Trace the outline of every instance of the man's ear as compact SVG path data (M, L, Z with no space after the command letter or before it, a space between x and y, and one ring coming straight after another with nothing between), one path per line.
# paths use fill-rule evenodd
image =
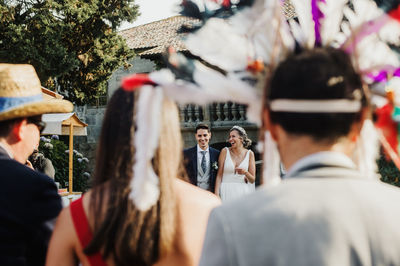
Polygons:
M10 136L11 137L16 141L21 141L19 140L23 139L23 130L27 123L27 120L25 119L21 119L23 120L17 120L19 121L15 122L12 128Z
M371 116L369 108L363 108L361 111L360 117L359 121L355 122L351 127L350 131L349 136L352 141L356 141L358 138L360 134L365 121L367 119Z
M272 137L274 141L277 141L278 136L277 129L277 125L273 124L270 117L270 113L268 109L264 109L263 112L263 120L264 130L268 130L271 134Z

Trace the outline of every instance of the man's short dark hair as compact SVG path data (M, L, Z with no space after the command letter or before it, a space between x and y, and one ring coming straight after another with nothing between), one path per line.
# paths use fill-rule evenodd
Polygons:
M209 133L210 131L209 126L206 124L198 124L195 129L195 132L196 134L199 129L204 129L208 131Z
M366 99L362 89L362 82L360 76L355 70L348 55L343 51L332 48L316 48L316 49L304 51L298 54L294 54L290 56L278 66L273 75L270 83L268 95L268 100L281 99L304 99L308 100L319 99L345 99L354 100L357 94L361 94L362 98L362 105L366 106ZM281 125L286 132L296 135L307 135L311 136L316 140L320 140L335 141L340 137L349 133L352 124L360 118L360 113L305 113L283 112L270 112L271 122ZM341 77L341 81L334 84L328 82L330 78ZM359 93L354 93L357 89Z
M0 122L0 137L4 138L8 136L11 132L15 124L16 123L22 120L24 118L18 118L9 120L1 121Z

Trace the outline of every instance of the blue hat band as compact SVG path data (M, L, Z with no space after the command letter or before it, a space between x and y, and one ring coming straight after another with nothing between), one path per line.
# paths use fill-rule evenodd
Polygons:
M43 98L42 94L38 94L38 95L29 96L25 97L0 97L0 112L4 112L22 105L41 101Z

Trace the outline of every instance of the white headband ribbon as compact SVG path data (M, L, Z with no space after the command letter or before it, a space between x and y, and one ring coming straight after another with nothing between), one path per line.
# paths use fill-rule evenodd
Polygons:
M278 99L270 101L269 105L271 111L278 112L283 112L306 113L355 113L361 110L362 105L360 101L358 100L337 99L331 100L307 100L285 99Z
M160 116L161 118L163 95L163 90L159 88L154 88L150 85L141 86L137 107L136 117L137 129L134 140L135 154L135 161L133 168L134 177L130 183L131 190L129 197L134 203L137 208L142 211L146 211L156 204L159 198L160 193L159 184L159 179L152 166L151 162L155 155L159 141L161 122Z

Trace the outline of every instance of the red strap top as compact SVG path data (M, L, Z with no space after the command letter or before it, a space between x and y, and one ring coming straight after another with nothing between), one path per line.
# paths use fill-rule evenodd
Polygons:
M82 197L70 203L70 210L76 233L77 233L82 248L84 248L89 244L93 237L86 215L84 211ZM89 261L90 265L95 266L104 266L108 265L103 261L100 251L96 253L91 255L86 255Z

